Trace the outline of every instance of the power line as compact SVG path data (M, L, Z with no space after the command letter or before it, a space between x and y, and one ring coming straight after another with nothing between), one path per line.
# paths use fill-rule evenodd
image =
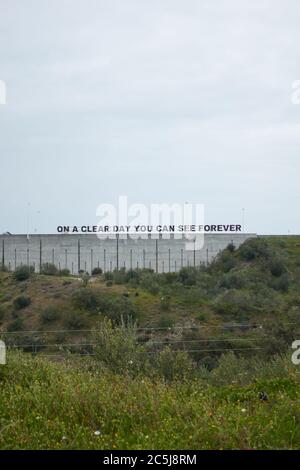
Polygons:
M269 328L272 326L278 326L276 325L266 325L261 323L259 324L240 324L218 325L203 325L187 327L183 326L163 327L140 327L135 329L135 331L161 331L184 330L195 330L195 331L203 329L230 329L235 328L260 329ZM14 335L32 333L42 334L55 333L69 333L90 332L97 333L98 329L62 329L58 330L33 330L11 331L0 331L0 334L5 335ZM287 322L285 323L280 323L279 326L293 326L295 325L300 327L300 322Z

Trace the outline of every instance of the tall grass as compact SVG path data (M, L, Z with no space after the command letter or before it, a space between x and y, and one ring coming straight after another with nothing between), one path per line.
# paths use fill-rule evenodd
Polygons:
M78 362L53 363L42 357L34 358L25 354L9 353L8 365L1 368L0 395L0 449L228 449L237 448L241 449L300 448L300 412L299 408L300 384L299 373L284 367L285 376L271 379L258 379L245 387L233 382L229 385L216 386L199 379L167 382L163 380L144 377L133 378L128 373L117 374L101 368L95 368L95 364L86 360ZM268 400L262 401L259 394L264 391Z

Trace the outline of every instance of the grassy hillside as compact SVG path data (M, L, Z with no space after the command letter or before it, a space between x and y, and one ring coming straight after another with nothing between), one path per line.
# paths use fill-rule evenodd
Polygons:
M270 355L286 351L300 330L300 237L269 237L246 241L237 251L233 245L219 254L218 259L209 266L184 268L176 273L156 274L148 270L108 272L99 276L65 276L66 272L59 273L49 267L44 272L53 272L53 275L30 275L26 280L18 280L9 272L0 272L0 328L8 344L14 347L19 346L26 351L57 352L61 345L67 350L79 353L92 352L92 335L90 330L105 318L109 318L116 324L129 318L134 320L140 329L137 340L150 344L161 342L160 346L156 344L155 350L169 344L174 349L188 350L192 359L213 367L221 352L229 349L239 353L242 348L245 354L261 354Z

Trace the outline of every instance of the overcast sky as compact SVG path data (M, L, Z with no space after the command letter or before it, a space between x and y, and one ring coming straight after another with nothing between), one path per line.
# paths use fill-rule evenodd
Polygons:
M262 233L300 233L300 105L291 103L292 83L300 78L300 0L0 0L0 78L7 83L7 105L0 105L0 149L1 167L0 232L26 233L28 214L30 231L55 233L57 224L92 224L97 223L96 210L99 203L116 203L119 195L127 195L130 203L190 202L205 204L206 223L240 223L244 207L246 231Z

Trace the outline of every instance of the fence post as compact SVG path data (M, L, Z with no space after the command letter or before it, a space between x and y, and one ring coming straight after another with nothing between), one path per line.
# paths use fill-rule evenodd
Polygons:
M78 273L79 273L81 269L80 260L80 241L78 238Z
M40 239L40 246L39 261L39 271L41 274L42 268L42 239Z
M116 269L119 270L119 234L116 234Z
M5 263L5 243L3 238L2 240L2 268L4 271Z
M5 341L0 340L0 363L1 365L5 365L6 363L6 346L4 342Z

